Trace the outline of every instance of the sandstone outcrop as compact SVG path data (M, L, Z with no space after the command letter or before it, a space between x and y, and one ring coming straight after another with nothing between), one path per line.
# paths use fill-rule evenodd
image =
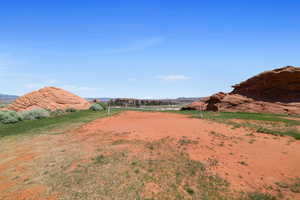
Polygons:
M239 94L253 99L258 100L269 102L288 102L286 103L295 102L300 102L300 68L291 66L281 68L270 71L266 71L243 82L232 87L235 89L230 94Z
M221 92L213 95L203 102L197 102L189 105L182 109L213 111L243 112L271 113L290 114L300 114L300 68L296 67L288 66L281 68L264 72L232 87L235 89L230 93L223 93Z
M53 87L45 87L45 88L32 92L21 97L17 99L6 108L6 109L18 111L29 110L39 108L47 109L52 111L60 109L65 110L69 108L73 108L77 110L82 110L87 109L90 107L90 103L84 99L69 92L59 88Z

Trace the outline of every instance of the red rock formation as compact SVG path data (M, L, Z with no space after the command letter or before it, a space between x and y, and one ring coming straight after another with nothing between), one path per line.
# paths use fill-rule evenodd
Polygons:
M194 102L186 106L182 107L182 110L206 110L207 104L208 103L202 102Z
M78 110L82 110L87 109L90 107L90 103L84 99L71 93L59 88L51 87L45 87L45 88L32 92L21 97L16 100L11 104L6 109L18 111L29 110L33 109L38 108L48 109L53 111L59 109L65 110L69 108L73 108Z
M211 96L207 101L201 102L202 106L195 107L196 103L191 104L183 109L214 111L223 111L234 112L238 111L243 112L271 113L294 114L300 114L300 68L290 66L286 67L264 72L245 81L237 85L233 86L234 90L228 94L221 92Z
M230 94L239 94L256 100L260 100L270 102L300 102L300 68L290 66L285 67L277 69L270 71L266 71L243 82L232 87L235 89Z

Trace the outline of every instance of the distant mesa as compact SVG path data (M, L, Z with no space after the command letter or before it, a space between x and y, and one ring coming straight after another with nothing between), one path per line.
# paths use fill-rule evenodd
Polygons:
M10 103L19 97L15 95L12 95L0 94L0 104L3 103L8 104L6 103Z
M52 111L60 109L65 110L69 108L73 108L78 110L82 110L87 109L90 107L90 103L86 100L69 92L59 88L53 87L46 87L36 91L32 92L21 97L17 99L7 107L7 109L12 110L19 111L37 109L35 108L40 108L47 109Z
M234 90L229 93L223 93L221 92L211 96L208 98L199 102L190 104L184 107L183 110L202 110L211 111L246 112L269 113L294 114L300 114L300 67L288 66L281 68L264 72L253 77L239 84L233 86Z

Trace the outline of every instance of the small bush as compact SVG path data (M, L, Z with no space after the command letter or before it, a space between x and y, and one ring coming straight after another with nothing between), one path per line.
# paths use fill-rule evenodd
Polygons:
M98 155L98 156L92 159L93 161L94 159L94 163L97 164L105 164L106 162L106 157L103 155Z
M0 104L0 108L5 108L6 106L6 104Z
M51 115L54 116L59 116L65 114L65 113L62 109L58 109L56 110L51 112Z
M21 120L21 118L17 112L13 111L0 111L0 122L4 124L15 123Z
M188 187L184 190L187 190L185 191L191 195L193 195L195 193L193 189L189 187Z
M75 112L78 111L74 108L68 108L67 107L66 112Z
M108 103L104 102L98 102L95 104L100 104L98 105L102 106L102 108L106 110L108 106Z
M104 109L103 108L100 104L95 104L97 103L93 104L90 108L90 110L96 111L100 111Z
M37 119L46 118L50 116L50 114L47 110L43 109L35 109L31 110L25 111L20 112L21 119L24 120L33 120Z

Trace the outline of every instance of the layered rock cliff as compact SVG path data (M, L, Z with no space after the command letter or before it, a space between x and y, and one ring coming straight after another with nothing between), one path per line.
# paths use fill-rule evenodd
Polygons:
M236 112L238 111L243 112L272 113L291 114L300 114L300 68L291 66L281 68L264 72L232 87L235 89L228 94L220 92L210 97L205 101L201 102L201 106L195 103L188 105L182 109L189 110L223 111Z
M7 107L7 109L12 110L18 111L29 110L37 108L41 108L51 110L53 111L59 109L65 110L69 108L73 108L78 110L82 110L87 109L90 107L90 103L84 99L69 92L59 88L53 87L45 87L45 88L32 92L21 97L17 99Z

